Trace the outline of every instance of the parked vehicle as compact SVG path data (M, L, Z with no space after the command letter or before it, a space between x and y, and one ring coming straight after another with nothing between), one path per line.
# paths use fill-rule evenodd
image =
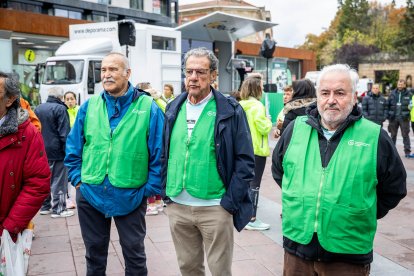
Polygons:
M72 91L76 93L80 105L91 96L101 92L103 88L100 76L101 61L105 55L111 52L122 52L128 57L132 71L130 80L134 86L137 82L150 82L154 89L162 91L163 85L167 83L174 85L174 91L180 91L181 85L181 32L172 28L136 23L129 20L109 22L69 25L69 40L58 48L55 55L47 59L45 66L43 79L40 84L40 94L43 102L47 100L48 89L53 86L60 86L66 91Z

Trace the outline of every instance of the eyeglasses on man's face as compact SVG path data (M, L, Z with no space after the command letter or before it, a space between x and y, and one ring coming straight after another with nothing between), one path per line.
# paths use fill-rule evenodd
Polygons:
M183 72L186 77L191 77L194 73L195 71L196 77L200 77L205 76L210 72L210 69L194 69L187 68L183 69Z

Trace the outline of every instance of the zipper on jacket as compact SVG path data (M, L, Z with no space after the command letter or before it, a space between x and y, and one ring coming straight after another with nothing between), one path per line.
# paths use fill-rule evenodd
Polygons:
M261 148L263 148L264 142L264 135L261 135L262 138L261 143Z
M186 170L188 158L189 152L189 146L190 138L188 138L186 144L186 150L185 159L184 166L183 183L183 189L185 188L186 174Z
M318 194L316 208L315 217L314 232L317 232L318 224L319 210L320 206L320 202L323 185L325 180L325 176L326 170L327 169L323 168L322 171L321 181L320 182Z

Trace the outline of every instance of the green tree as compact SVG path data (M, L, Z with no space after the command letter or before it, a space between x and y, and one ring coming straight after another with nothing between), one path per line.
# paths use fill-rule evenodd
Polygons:
M347 30L353 30L358 31L362 33L368 34L371 24L371 18L369 15L369 4L367 0L346 0L341 2L342 4L340 8L341 12L341 17L340 15L339 22L337 31L340 39L341 41Z
M403 17L399 23L399 27L400 27L397 38L394 43L394 45L398 53L403 55L407 55L410 57L414 57L414 42L413 44L414 38L414 5L412 0L407 0L407 5Z

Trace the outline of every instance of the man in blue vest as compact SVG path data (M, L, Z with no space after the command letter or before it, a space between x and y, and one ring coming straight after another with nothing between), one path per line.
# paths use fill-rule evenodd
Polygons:
M249 221L252 215L252 203L249 196L249 184L254 175L254 155L251 137L246 116L241 106L232 97L226 97L211 87L217 76L218 61L212 52L203 47L189 50L185 56L185 64L184 73L186 77L185 83L187 92L183 93L167 105L163 142L162 182L163 192L170 200L166 208L181 274L187 276L205 275L204 260L204 247L206 251L207 262L212 275L231 275L231 268L233 252L233 225L240 232Z
M284 263L284 275L369 275L370 265L373 259L373 243L378 219L382 218L406 196L406 171L390 137L380 126L362 117L361 109L357 108L356 86L358 82L358 76L355 70L350 69L348 65L336 64L324 68L319 76L317 83L317 104L309 107L306 116L299 117L289 125L281 137L273 153L272 168L273 177L282 189L283 220L282 225L284 240L283 245L285 250Z
M120 53L110 53L102 60L101 73L104 91L98 95L93 96L80 107L75 123L67 140L65 164L69 170L69 178L76 189L76 197L80 225L86 251L87 275L105 275L112 217L116 224L125 261L125 275L147 275L146 258L144 244L146 229L145 218L147 197L160 193L160 159L162 143L163 113L151 98L135 88L128 80L131 74L128 59Z

